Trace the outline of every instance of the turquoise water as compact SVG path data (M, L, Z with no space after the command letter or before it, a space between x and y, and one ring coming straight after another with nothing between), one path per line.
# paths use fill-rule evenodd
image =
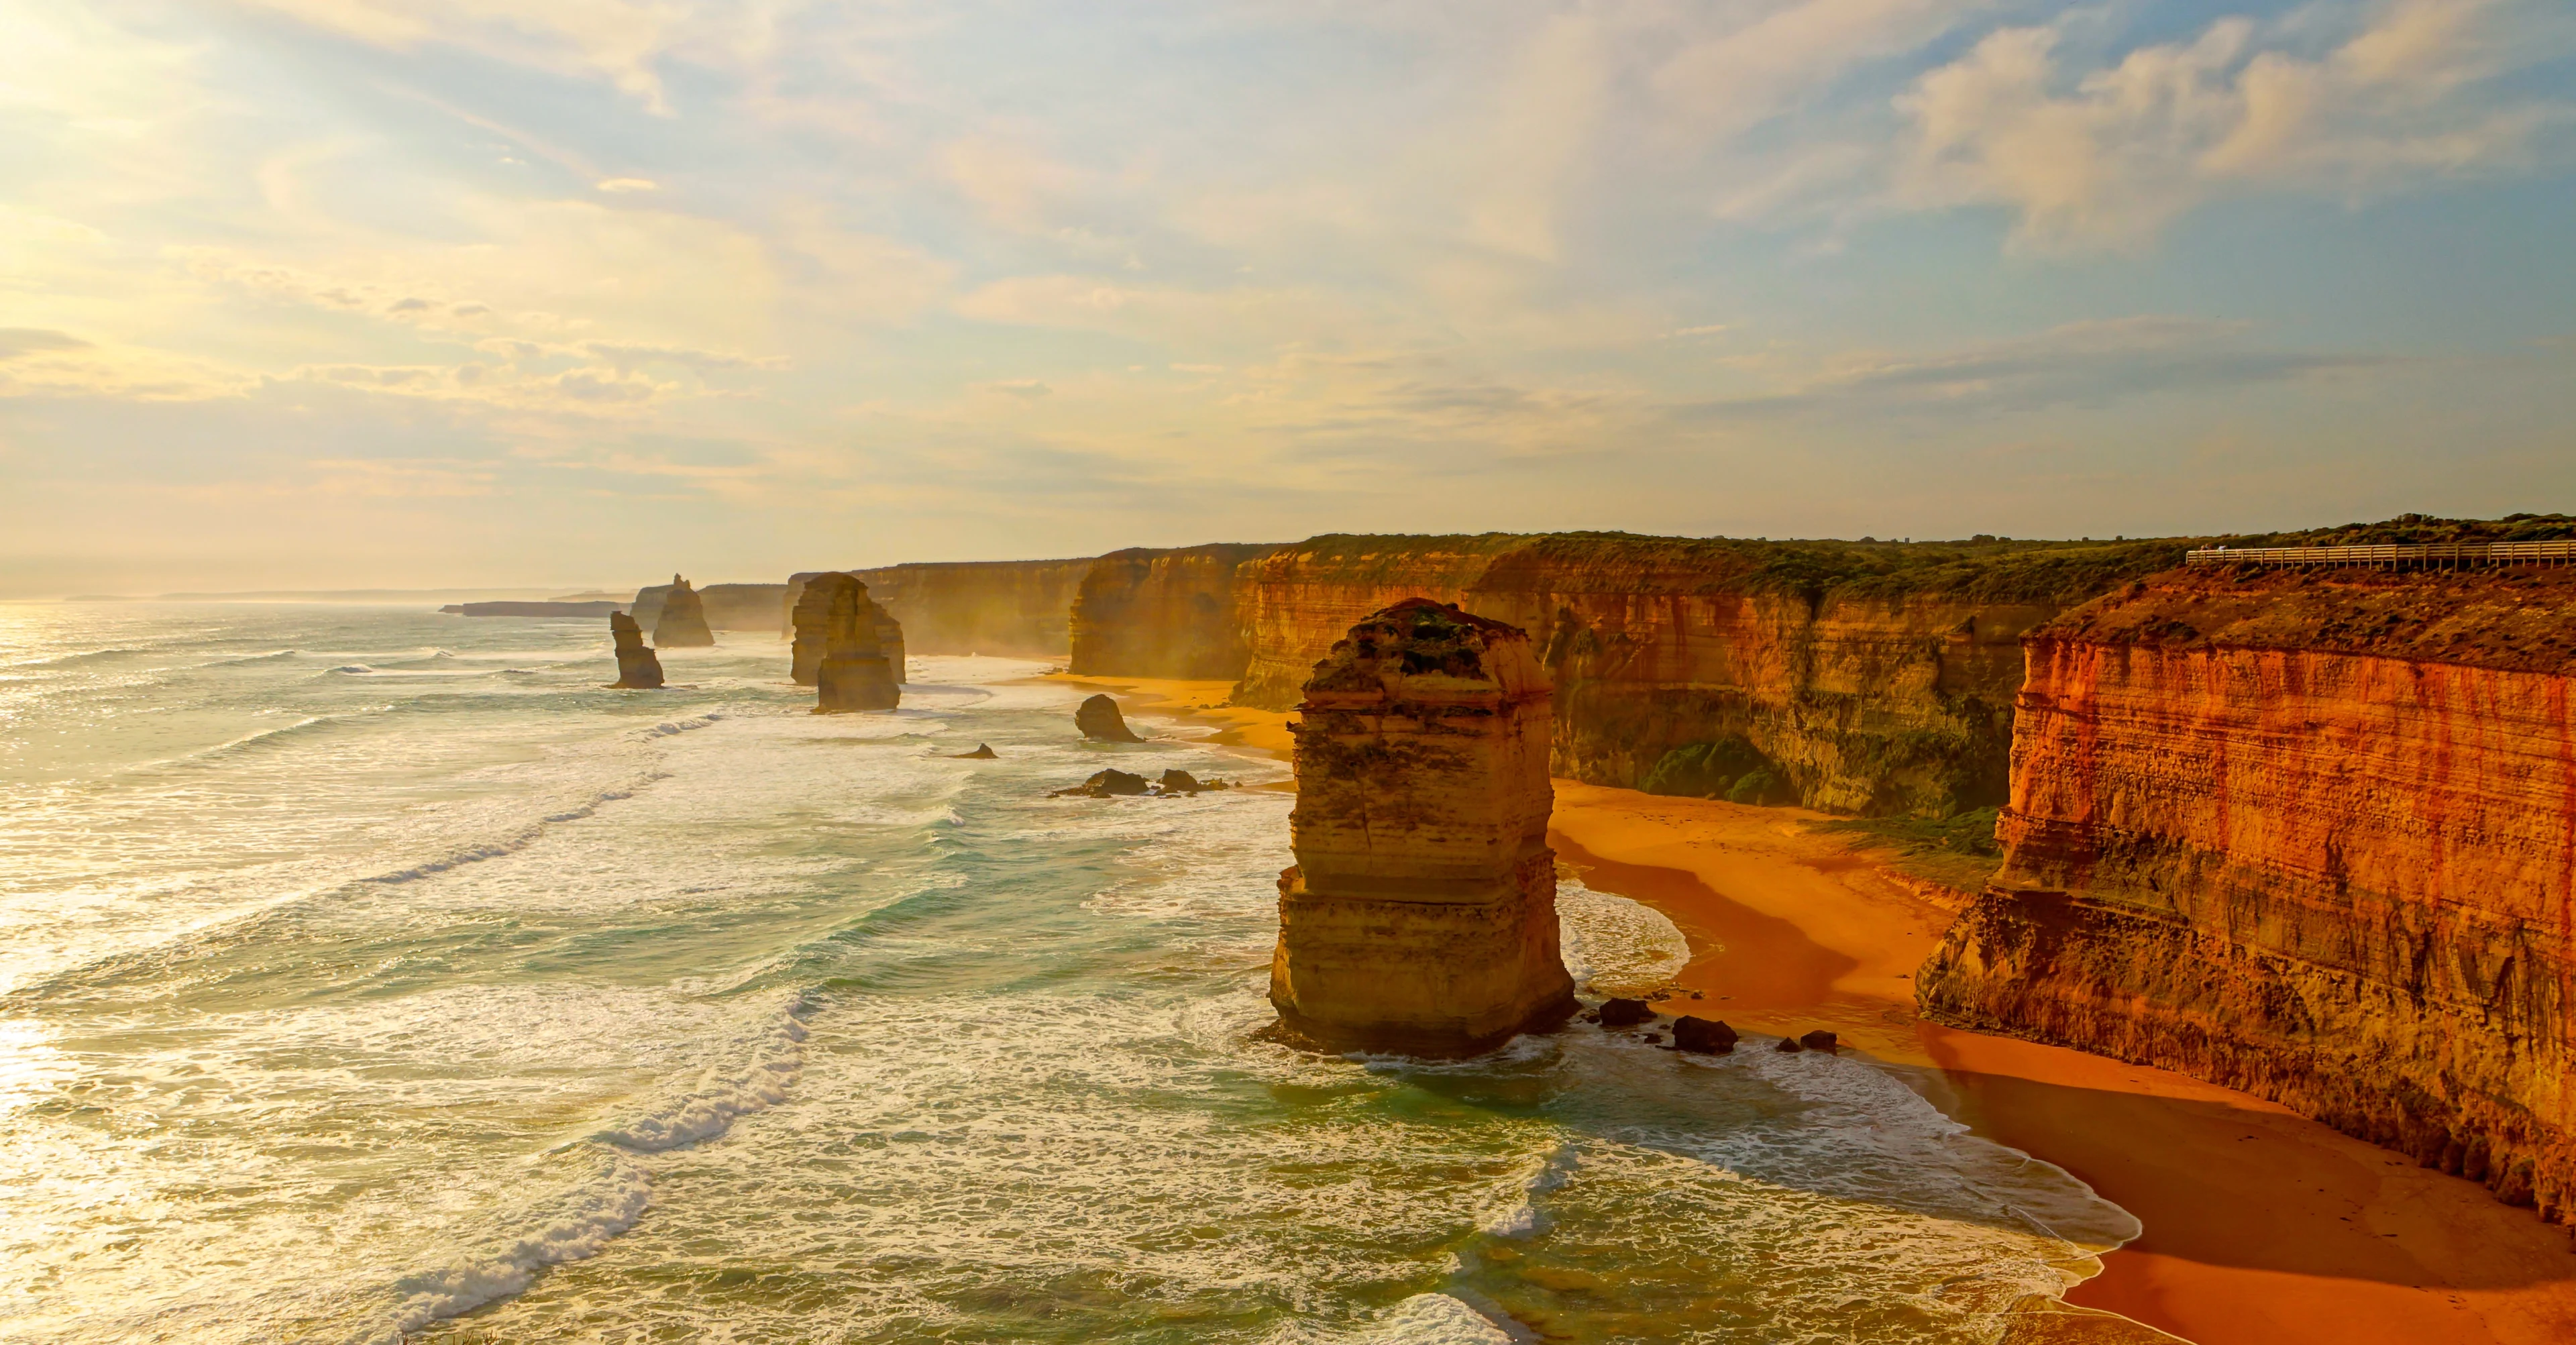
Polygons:
M1303 1055L1259 1040L1289 797L1264 789L1167 799L1047 799L1106 763L1262 782L1286 773L1146 713L1144 747L1085 746L1069 728L1077 693L1004 659L915 658L898 714L813 717L773 638L663 654L672 690L616 693L604 623L459 619L410 610L279 606L0 606L0 1338L22 1342L715 1341L1991 1341L2024 1294L2053 1291L2135 1224L2055 1169L1964 1136L1893 1073L1847 1055L1683 1057L1580 1027L1461 1065ZM1646 907L1571 887L1563 904L1578 975L1650 981L1675 963L1678 936ZM944 760L986 741L1001 761Z

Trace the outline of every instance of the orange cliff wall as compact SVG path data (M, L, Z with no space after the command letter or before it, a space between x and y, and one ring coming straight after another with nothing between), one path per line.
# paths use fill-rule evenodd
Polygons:
M2130 587L2034 632L2012 753L2004 870L1959 919L1917 982L1928 1015L2189 1072L2269 1098L2567 1220L2576 1209L2576 720L2576 571L2423 576L2173 575Z
M1237 571L1243 564L1279 549L1277 544L1225 543L1175 549L1136 548L1109 553L1091 563L1080 583L1070 611L1070 671L1076 674L1223 680L1235 680L1244 673L1250 656L1237 610Z
M1060 659L1068 654L1070 615L1075 593L1093 561L1084 559L910 564L850 571L902 627L909 653L968 654ZM790 584L791 599L801 584Z
M2133 572L2169 565L2172 551L2109 550L2072 579L2047 573L2037 593L1982 581L1975 558L1907 582L1799 582L1785 549L1764 544L1579 534L1534 537L1321 537L1244 565L1239 599L1252 661L1235 697L1246 705L1287 706L1312 665L1357 617L1404 596L1426 596L1526 628L1540 645L1556 684L1553 769L1591 783L1634 787L1669 750L1739 734L1781 767L1806 805L1853 813L1952 812L2002 800L2013 700L2022 679L2021 634Z

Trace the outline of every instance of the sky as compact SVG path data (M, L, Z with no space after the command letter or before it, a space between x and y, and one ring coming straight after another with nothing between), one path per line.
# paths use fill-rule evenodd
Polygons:
M2059 3L1970 0L1087 0L1083 3L718 0L17 0L0 8L0 597L212 589L779 579L790 570L1364 532L1602 529L1729 536L2141 536L2265 530L2425 512L2576 511L2576 7L2561 0Z

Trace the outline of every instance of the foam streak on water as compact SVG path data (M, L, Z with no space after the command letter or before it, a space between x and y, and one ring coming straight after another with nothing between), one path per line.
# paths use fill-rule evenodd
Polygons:
M901 713L817 718L769 638L664 654L673 690L615 693L605 623L465 620L385 608L129 607L0 608L0 1172L0 1338L38 1342L686 1340L1360 1342L1478 1345L1525 1340L1987 1341L2022 1294L2055 1291L2084 1254L2134 1226L2057 1170L1975 1140L1867 1061L1818 1055L1689 1058L1580 1028L1453 1064L1302 1055L1258 1038L1290 798L1269 790L1116 801L1044 797L1108 764L1262 781L1283 773L1141 715L1145 746L1084 745L1068 727L1078 693L999 660L916 659ZM1651 909L1568 885L1563 912L1570 967L1598 994L1666 980L1688 950ZM981 740L1000 761L949 759Z

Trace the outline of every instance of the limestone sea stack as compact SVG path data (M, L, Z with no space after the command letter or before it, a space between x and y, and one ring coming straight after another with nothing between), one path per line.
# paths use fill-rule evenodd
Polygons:
M1294 731L1298 801L1290 822L1295 865L1281 874L1281 930L1273 961L1271 997L1288 1028L1326 1047L1454 1057L1480 1053L1523 1031L1551 1028L1578 1008L1560 956L1553 853L1544 841L1553 799L1548 767L1551 684L1521 629L1415 597L1363 619L1313 668Z
M609 617L619 674L614 686L623 689L654 689L664 686L664 676L655 651L644 644L642 633L635 620L624 612L612 612Z
M900 702L900 683L877 637L878 622L865 585L849 574L827 574L808 582L795 610L798 650L812 646L817 654L814 682L817 688L817 713L893 710Z
M826 643L826 623L821 615L831 601L830 590L815 590L814 581L832 576L824 574L801 574L788 587L797 595L789 617L789 632L794 641L791 652L791 679L798 685L815 686ZM873 627L875 643L898 683L904 680L907 656L903 629L896 619L870 595L867 584L855 574L841 571L838 576L859 583L860 608ZM807 608L808 593L813 595L815 606Z
M699 596L683 577L675 574L672 586L666 594L654 627L653 641L656 648L712 647L715 643Z

